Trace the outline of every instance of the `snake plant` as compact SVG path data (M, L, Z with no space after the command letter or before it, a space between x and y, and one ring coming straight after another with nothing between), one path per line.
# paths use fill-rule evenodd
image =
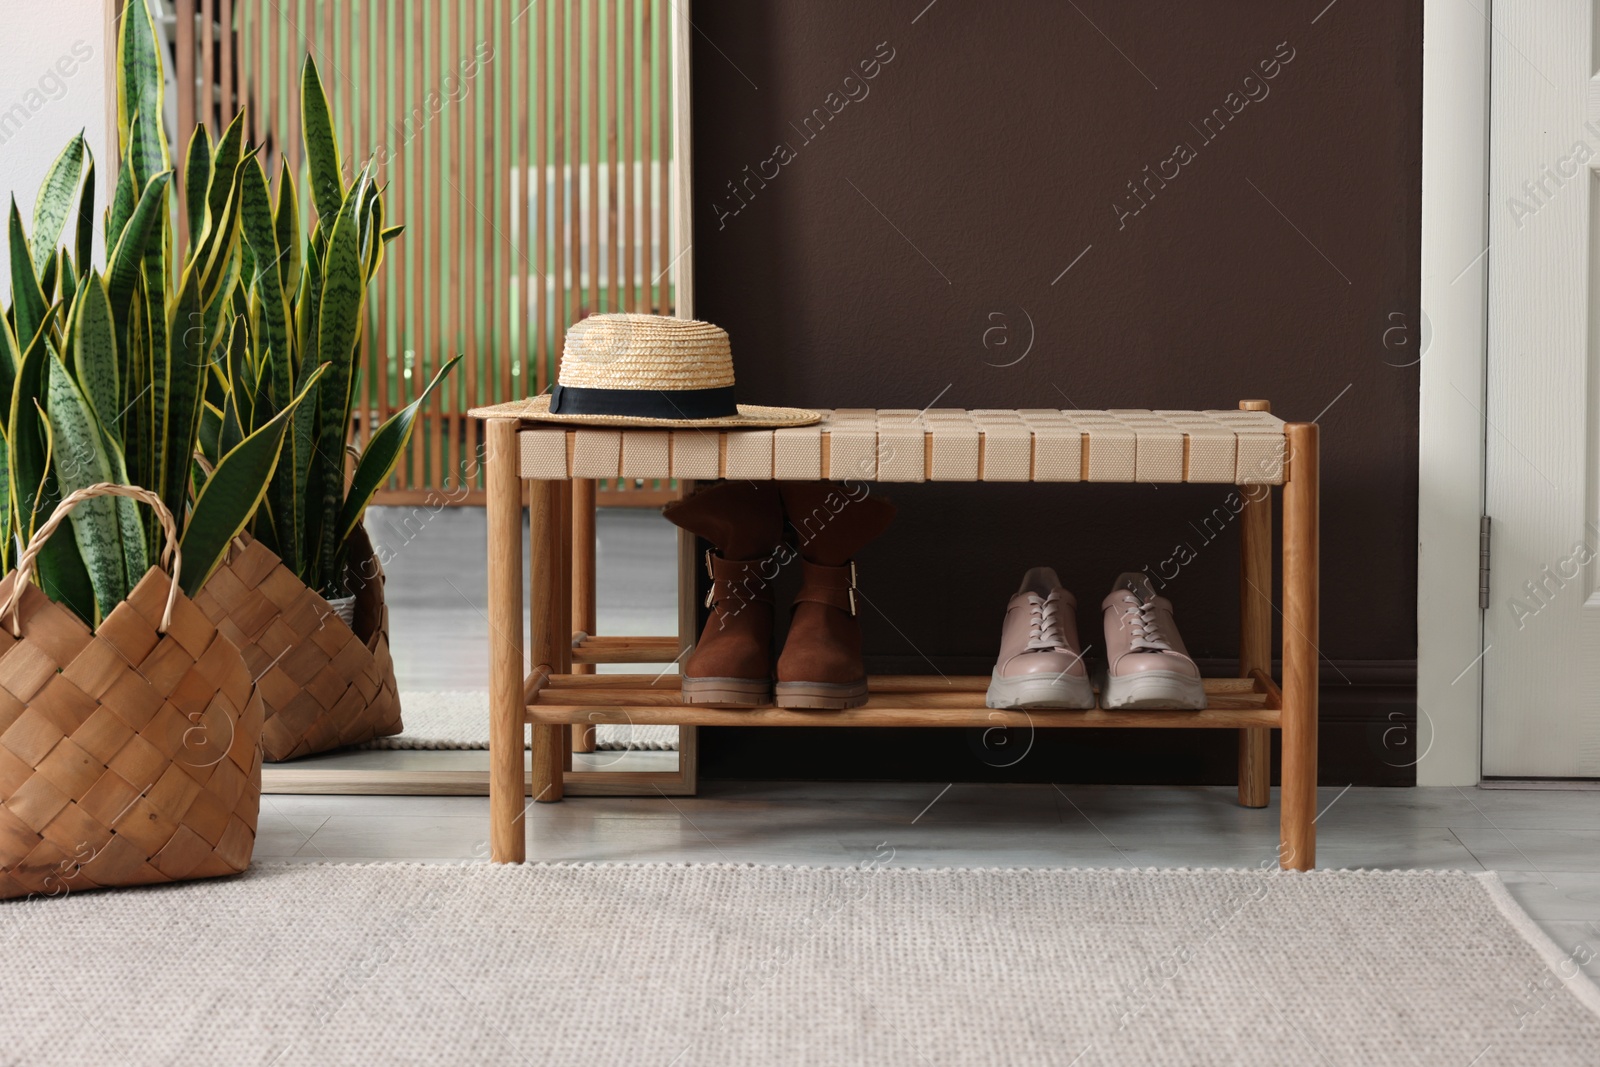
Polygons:
M5 403L0 563L9 571L19 550L67 493L99 481L142 486L156 491L183 531L181 585L191 595L204 583L262 499L299 404L316 387L316 368L303 375L298 392L283 397L270 418L259 418L216 461L197 496L191 482L208 372L251 332L235 297L245 253L241 230L241 185L254 160L234 132L217 146L203 190L191 188L190 219L198 221L186 250L176 250L171 221L174 197L169 149L162 123L162 65L148 8L143 2L128 4L118 37L118 141L121 165L102 223L106 260L103 270L91 263L95 202L94 160L80 133L47 170L28 233L13 197L7 226L12 302L0 324L0 400ZM53 537L39 558L38 579L47 594L97 625L154 565L162 543L154 515L131 500L99 497L71 514L73 538Z
M461 358L447 362L415 401L378 426L355 457L347 484L347 441L358 377L357 359L368 291L383 259L385 246L401 234L402 226L385 226L383 193L368 166L346 181L327 98L313 60L307 56L301 75L301 123L314 225L303 226L293 173L280 169L276 199L255 154L228 149L225 159L238 159L239 213L244 262L234 298L247 326L233 335L226 357L212 361L199 437L204 455L212 463L280 417L289 404L309 391L311 399L293 412L292 431L249 529L308 585L331 598L347 593L346 543L377 490L387 481L408 444L419 408ZM211 151L202 128L196 131L185 165L190 190L203 177L231 138L237 139L237 121ZM202 207L191 203L191 220L200 217ZM320 382L313 378L319 367L327 370Z
M367 169L345 183L327 97L309 58L302 75L302 113L314 227L303 229L293 174L284 168L274 198L255 147L245 144L243 113L212 144L204 125L194 131L183 163L188 246L178 250L172 223L179 206L163 116L163 66L149 9L144 0L127 4L117 43L118 174L102 219L105 267L92 265L96 165L81 134L69 143L44 176L29 232L13 200L7 227L12 302L0 324L0 498L0 569L10 570L19 550L66 493L102 480L156 491L181 528L181 586L192 596L215 570L233 539L248 528L310 585L332 597L344 593L346 542L407 446L419 408L460 357L445 366L419 398L372 432L346 486L345 455L357 374L355 362L368 288L400 226L385 227L382 192ZM38 578L46 593L94 625L115 607L154 563L161 543L153 514L128 499L96 498L72 513L73 539L53 538L39 558Z

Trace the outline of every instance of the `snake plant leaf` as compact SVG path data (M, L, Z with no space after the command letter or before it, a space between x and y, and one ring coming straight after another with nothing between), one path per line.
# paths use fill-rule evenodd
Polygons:
M197 433L197 443L200 455L214 465L221 457L223 453L220 447L222 434L222 414L220 408L208 400L202 407L199 429Z
M124 556L124 568L128 589L132 590L143 577L150 565L145 534L145 518L140 511L143 505L132 499L117 497L113 501L116 508ZM104 435L106 452L112 469L112 479L116 484L130 485L125 455L114 434L106 431ZM102 423L101 428L104 433L108 428Z
M259 160L253 157L243 173L241 188L241 217L243 237L253 254L255 267L250 283L256 287L268 353L275 366L274 379L280 391L274 398L280 408L287 403L293 385L290 365L289 322L279 265L282 252L278 244L267 181Z
M57 274L60 266L59 257L53 248L51 254L47 260L43 271L38 275L41 291L46 303L54 303L57 297L56 288Z
M325 360L319 358L319 320L321 309L325 252L324 245L314 238L306 246L306 267L301 276L301 288L295 299L295 350L298 361L298 378L302 379ZM296 380L296 389L304 382Z
M52 261L56 280L56 299L61 303L70 307L75 299L78 287L76 270L71 257L65 248L60 248Z
M300 288L303 263L300 235L301 228L298 197L293 173L284 159L281 163L278 190L278 201L274 218L276 243L279 253L280 286L286 297L292 297Z
M11 473L12 504L17 518L17 531L24 540L32 535L44 505L40 498L48 473L48 436L42 413L34 400L43 395L46 378L46 360L51 358L46 338L47 327L41 325L24 350L10 400L7 428L8 466Z
M206 194L206 209L208 217L214 220L220 218L228 206L237 180L237 169L243 155L243 144L245 112L239 111L234 117L219 140L212 162L210 186Z
M361 321L365 289L359 246L355 197L347 199L330 234L319 313L317 357L329 364L328 373L319 391L319 430L317 450L322 456L322 494L320 524L320 559L331 561L339 550L338 519L343 500L344 471L343 448L349 425L350 390L353 377L354 345Z
M48 305L35 270L31 251L14 195L12 196L8 230L14 326L19 337L25 336L31 338L38 330L44 319Z
M366 278L370 282L376 276L384 257L385 243L383 236L383 216L384 208L382 196L375 196L369 205L368 226L371 237L364 260Z
M184 194L189 235L192 250L202 246L205 236L207 190L212 178L211 158L212 150L208 128L201 122L196 127L187 149L187 155L184 173Z
M299 408L293 418L295 494L298 500L298 522L290 532L302 542L297 555L302 565L301 576L315 587L314 568L319 558L321 520L323 512L320 504L325 462L315 435L323 386L319 384L310 401ZM306 245L307 266L303 274L302 292L298 300L297 329L298 373L297 390L304 387L306 378L323 365L318 356L318 328L323 280L322 244L314 238Z
M243 440L246 435L240 417L236 394L229 392L224 400L224 405L221 412L218 445L218 453L224 455L236 448Z
M21 354L9 322L0 314L0 406L0 415L4 416L7 412L18 372L21 364ZM4 423L5 419L1 416L0 423Z
M283 441L281 458L272 478L264 511L269 515L265 530L259 519L255 527L257 535L268 533L272 541L271 548L292 572L300 575L302 564L300 519L301 511L301 491L297 488L300 448L309 448L309 444L301 445L300 416L308 410L314 411L316 393L314 385L306 394L306 400L291 413L291 428ZM277 388L273 380L276 373L274 363L263 362L256 393L256 425L262 425L279 415L280 410L274 398ZM311 429L307 426L304 440L309 443Z
M168 292L171 238L168 212L164 209L146 246L141 272L143 295L149 310L147 323L149 348L152 357L151 398L156 411L166 411L167 397L166 391L170 375L166 366L169 348ZM203 329L203 314L184 322L202 324L200 333ZM173 307L178 306L174 297ZM181 289L181 274L178 280Z
M92 269L87 277L73 317L73 359L74 369L90 407L101 424L110 429L121 413L121 386L115 327L108 290L102 277Z
M208 307L219 294L232 298L240 267L240 184L245 178L245 169L252 155L236 163L229 177L222 201L216 213L206 207L206 227L210 230L200 291ZM221 176L213 176L213 184L221 180Z
M75 261L80 271L87 270L91 264L93 255L93 231L96 196L96 176L94 155L86 143L83 150L85 161L77 210L75 241Z
M60 360L51 357L48 361L47 399L50 423L54 431L53 468L63 495L115 477L105 450L100 427L88 400ZM82 502L70 515L75 541L92 586L98 619L107 616L128 594L120 524L116 507L110 497L99 497Z
M84 161L84 136L81 129L52 163L39 190L33 213L33 266L36 273L43 274L56 249L68 218L72 212L74 198L78 189Z
M153 19L146 0L130 0L125 6L119 29L117 75L119 141L124 148L130 150L141 174L152 175L170 168L170 155L163 124L159 118L164 112L164 70ZM145 116L147 121L133 125L135 115Z
M242 247L238 187L245 165L240 162L230 187L229 199L212 233L211 255L201 278L201 298L203 306L207 352L211 351L221 342L225 328L233 319L233 295L242 272Z
M231 541L241 532L262 501L280 455L290 418L322 374L319 368L288 407L222 457L197 497L181 543L183 560L180 584L188 596L194 596L219 564Z
M338 520L339 541L342 545L361 521L364 513L375 494L389 478L408 445L414 430L417 414L429 397L463 358L458 354L441 367L417 399L390 417L374 431L359 459Z
M162 430L158 443L161 469L159 484L163 502L175 517L185 513L189 465L198 428L202 388L209 361L207 352L203 308L200 302L198 265L191 263L184 269L168 329L169 347L162 365L154 373L154 399Z
M316 446L315 423L319 391L314 388L308 401L297 408L292 419L292 441L287 447L296 463L290 488L294 499L294 511L286 513L294 518L294 525L286 527L280 524L285 540L297 540L300 544L291 552L298 564L296 571L310 585L316 586L322 510L318 501L310 498L308 486L322 486L324 460Z
M0 426L0 500L4 500L5 506L0 507L0 571L9 572L14 566L14 550L11 526L13 515L10 497L11 488L8 455L8 446L5 440L5 430Z
M257 377L250 364L249 331L246 318L237 315L231 322L228 337L221 351L230 393L234 398L242 424L246 429L254 428L253 413Z
M122 237L123 231L133 213L140 189L137 167L130 151L122 157L106 223L105 246L108 251L116 246ZM136 125L139 120L136 115L133 121Z
M203 293L205 321L208 351L213 351L223 342L229 325L234 317L234 303L231 296L237 287L242 269L242 244L236 236L227 243L231 250L217 277L212 283L214 287L210 292ZM235 215L233 224L236 231L239 221Z
M318 228L326 230L332 227L346 199L336 132L333 127L330 107L313 58L308 54L303 66L301 82L301 103L302 127L306 150L311 199L318 213Z
M153 360L148 346L150 309L142 291L135 289L125 322L118 322L127 332L118 334L119 351L127 354L122 367L122 407L120 416L113 425L121 439L130 484L151 487L159 486L155 442L155 436L161 424L153 402ZM161 535L153 509L143 510L145 531L151 545L160 544ZM128 343L123 347L124 335Z
M52 537L45 542L38 556L38 574L40 586L51 600L69 607L91 626L98 624L93 586L79 550L73 542L61 537ZM50 468L53 443L53 427L36 397L30 399L42 429L44 444L45 474L37 495L40 522L63 496ZM57 358L52 354L45 357L52 361Z
M273 399L275 388L271 379L275 372L273 364L262 360L255 367L255 378L250 384L252 391L251 409L254 415L249 424L253 428L271 419L280 409Z
M128 221L108 258L107 285L113 311L119 322L123 321L132 292L142 272L145 251L151 237L157 230L167 205L166 191L172 175L170 171L156 175L146 184Z

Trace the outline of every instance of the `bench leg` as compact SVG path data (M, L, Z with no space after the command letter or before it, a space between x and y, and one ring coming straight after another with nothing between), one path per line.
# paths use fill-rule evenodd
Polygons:
M1272 488L1267 484L1236 485L1242 504L1240 515L1240 677L1247 678L1257 669L1272 675L1272 635ZM1241 806L1261 809L1270 805L1271 735L1270 729L1245 729L1238 732L1238 799ZM1271 410L1266 400L1244 400L1239 405L1242 410Z
M1252 670L1259 670L1270 676L1272 672L1272 509L1271 486L1250 485L1237 488L1244 502L1241 516L1240 621L1240 677L1249 678ZM1239 730L1238 769L1238 800L1243 807L1260 808L1268 806L1270 797L1271 758L1271 729L1259 728Z
M567 572L569 560L561 552L567 540L561 529L564 481L536 480L530 482L530 536L531 554L530 595L531 659L535 672L563 673L570 662L571 629L563 596L567 589L563 575ZM563 799L564 769L571 752L565 725L535 725L532 729L532 797L535 802L553 802Z
M494 862L519 863L525 861L526 847L524 816L524 673L521 593L522 545L522 511L516 420L498 419L487 423L486 487L488 606L490 653L490 782L491 856Z
M1283 545L1283 688L1280 865L1285 869L1308 870L1315 866L1315 834L1317 771L1319 636L1319 444L1317 425L1297 423L1287 426L1288 470L1284 492Z
M571 594L572 629L591 635L596 634L596 481L592 479L580 479L572 481L571 552ZM595 727L591 724L577 724L572 727L572 752L589 753L596 751ZM573 674L592 674L597 671L593 664L573 664Z

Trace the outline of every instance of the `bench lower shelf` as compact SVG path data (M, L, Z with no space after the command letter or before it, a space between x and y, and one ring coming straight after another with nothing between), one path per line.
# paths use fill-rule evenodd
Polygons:
M1205 710L995 710L984 706L987 676L879 676L869 679L869 697L865 706L841 711L788 710L771 706L743 709L682 704L677 675L555 675L542 682L527 710L527 722L539 724L898 727L1169 728L1279 728L1281 721L1281 696L1275 683L1256 672L1252 678L1206 678L1208 706Z

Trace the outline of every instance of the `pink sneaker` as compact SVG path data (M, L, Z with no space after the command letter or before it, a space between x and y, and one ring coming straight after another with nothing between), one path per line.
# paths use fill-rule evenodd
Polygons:
M1120 576L1102 603L1108 670L1101 692L1101 705L1108 709L1145 709L1168 708L1196 710L1206 708L1206 695L1198 668L1187 654L1172 617L1172 605L1166 598L1156 595L1146 575L1131 571Z
M1009 601L1003 627L1000 653L986 695L986 707L998 709L1058 708L1067 709L1089 709L1095 707L1094 692L1084 664L1075 622L1076 600L1061 584L1053 568L1037 567L1027 571L1018 591Z

